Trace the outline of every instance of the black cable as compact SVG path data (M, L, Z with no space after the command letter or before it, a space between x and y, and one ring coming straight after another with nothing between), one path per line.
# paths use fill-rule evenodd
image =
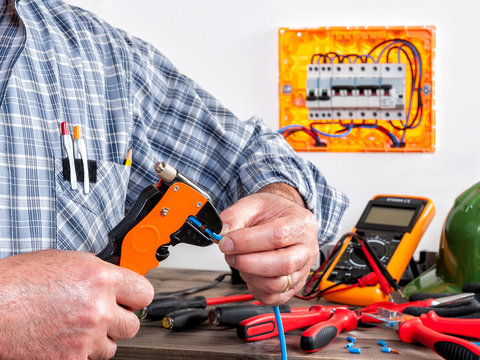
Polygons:
M225 273L216 277L213 282L210 283L206 285L199 287L194 287L171 292L159 292L155 293L154 298L166 296L170 296L187 295L206 290L210 289L216 286L224 280L226 276L231 276L231 274L229 273Z

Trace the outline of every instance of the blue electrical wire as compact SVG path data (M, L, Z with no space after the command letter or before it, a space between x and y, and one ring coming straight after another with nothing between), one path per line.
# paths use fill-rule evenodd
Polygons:
M345 132L338 134L331 134L323 132L318 130L313 127L311 127L312 131L314 131L314 132L327 137L338 138L346 136L352 131L353 127L354 126L349 126L346 130Z
M273 306L276 322L279 334L281 349L281 356L282 360L287 360L287 352L285 338L282 321L279 308L278 306ZM188 219L198 226L202 226L202 225L197 219L192 216L188 218ZM215 240L219 241L221 240L223 236L212 232L213 236Z
M280 311L278 306L274 306L273 308L277 325L279 335L281 350L281 359L283 360L287 360L287 351L285 337Z
M376 63L375 59L370 55L366 54L368 55L361 55L362 59L363 59L364 57L367 62L369 58L370 59L375 63Z

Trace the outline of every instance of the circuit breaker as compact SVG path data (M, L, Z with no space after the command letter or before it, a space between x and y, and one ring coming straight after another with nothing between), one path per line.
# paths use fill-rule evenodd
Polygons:
M309 120L336 119L366 119L405 120L406 68L405 64L337 64L333 65L319 64L309 64L307 68L306 95L306 105L309 110L308 115Z

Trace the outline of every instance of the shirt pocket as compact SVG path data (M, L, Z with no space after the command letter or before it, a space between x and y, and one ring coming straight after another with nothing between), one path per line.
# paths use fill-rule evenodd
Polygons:
M57 249L87 251L97 253L106 246L108 232L121 221L125 214L125 202L127 191L130 171L130 167L107 161L97 160L97 177L95 183L90 183L90 193L85 196L82 179L78 179L77 190L72 190L70 181L64 181L62 159L58 157L55 161L56 205L56 233Z

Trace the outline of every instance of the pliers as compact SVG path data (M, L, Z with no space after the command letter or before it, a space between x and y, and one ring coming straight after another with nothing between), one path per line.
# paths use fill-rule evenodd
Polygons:
M421 306L428 307L449 304L466 300L474 296L474 293L464 293L438 299L430 299L398 304L391 302L379 302L366 307L356 312L345 306L313 306L309 308L292 308L291 313L281 314L282 322L284 326L284 332L309 326L302 334L300 344L303 351L310 352L318 351L334 341L340 332L354 330L359 322L364 323L378 323L382 321L374 317L379 315L377 310L387 308L398 313L411 306ZM244 320L237 326L237 336L247 341L254 341L266 339L279 335L276 327L273 314L264 314ZM425 322L435 318L431 315Z
M357 314L345 306L313 306L309 308L292 308L290 313L281 313L284 332L309 326L311 326L303 332L301 339L301 348L307 352L313 352L319 350L334 341L340 332L353 330L357 325ZM270 338L278 335L278 331L273 314L263 314L245 320L240 323L237 328L237 335L242 339L249 341L256 341Z
M423 314L419 317L401 314L384 308L378 308L378 314L369 314L367 315L385 324L386 327L396 330L401 341L408 343L420 343L426 346L444 358L450 360L480 360L480 346L469 341L449 334L479 338L480 319L460 319L439 317L433 310L427 314Z
M475 293L462 293L435 299L433 298L397 304L393 302L389 302L385 301L372 304L363 308L358 311L360 321L364 323L376 323L381 322L376 320L367 314L377 314L379 308L386 309L399 313L402 313L406 308L415 307L434 307L448 305L456 303L460 303L472 299L475 295Z

